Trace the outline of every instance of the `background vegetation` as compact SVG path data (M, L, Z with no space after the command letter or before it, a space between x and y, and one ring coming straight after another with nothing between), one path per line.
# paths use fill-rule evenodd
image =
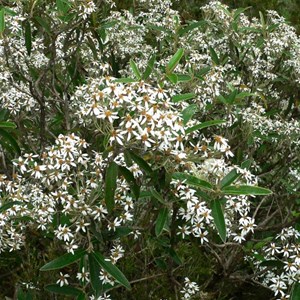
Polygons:
M0 141L1 145L0 210L0 298L23 300L36 299L110 299L141 299L286 299L299 300L299 217L300 140L299 123L299 36L278 15L266 12L275 9L299 30L300 5L295 1L224 1L229 7L209 1L174 1L171 9L169 1L116 1L116 7L109 1L2 1L0 12L1 52ZM89 273L88 280L80 280L83 268Z

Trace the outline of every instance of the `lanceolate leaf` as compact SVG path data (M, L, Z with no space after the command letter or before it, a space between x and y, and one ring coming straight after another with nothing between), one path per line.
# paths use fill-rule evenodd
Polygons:
M57 284L51 284L46 286L45 285L45 290L47 290L47 291L59 294L71 296L78 296L83 293L82 292L82 291L76 288L69 286L61 286Z
M193 116L196 112L198 107L196 104L191 104L182 111L183 124L186 125L188 122Z
M169 251L169 254L173 260L176 264L180 265L182 264L182 260L181 259L178 255L176 251L172 248L169 248L168 253Z
M166 223L168 215L168 208L164 207L165 208L160 209L156 222L155 228L155 232L156 236L159 236L161 233Z
M171 176L175 179L182 180L180 181L185 181L186 184L198 187L209 190L212 190L212 185L208 182L191 175L183 173L176 172Z
M219 200L212 200L211 205L212 214L214 221L215 224L219 234L219 235L224 243L226 240L226 228L224 216L222 209L221 204Z
M219 65L220 63L219 59L215 51L211 46L209 49L211 57L213 61L216 65Z
M300 300L300 284L299 282L295 282L293 288L292 293L291 300Z
M268 189L255 186L241 185L239 186L224 186L226 187L222 188L222 192L225 194L232 195L268 195L272 194L272 191Z
M15 129L17 127L15 123L13 122L0 121L0 128L10 128Z
M0 34L3 33L3 32L5 28L5 15L4 17L5 13L5 9L3 7L0 11Z
M153 54L150 59L148 63L144 73L142 77L143 80L149 79L148 78L151 74L153 70L155 61L156 61L156 56L157 55Z
M18 201L13 201L11 202L5 203L4 205L0 206L0 213L7 210L8 209L14 206L15 205L20 205L24 204L24 202Z
M85 250L81 249L74 252L74 254L70 253L67 253L53 260L45 265L41 268L39 269L42 271L46 271L60 269L73 263L78 260L85 254Z
M137 155L132 151L129 152L132 159L135 163L149 175L151 175L153 172L150 166L149 165L144 159Z
M119 166L119 170L121 174L125 179L128 183L130 187L131 190L136 198L139 198L140 188L138 184L137 184L135 179L132 173L126 168L122 166Z
M115 191L117 186L118 166L115 162L112 161L108 167L106 172L105 185L105 201L108 211L110 212L112 211L114 207L115 201L114 196L115 198Z
M6 131L0 128L0 144L2 139L10 145L11 145L11 146L19 155L21 152L21 151L18 145L18 144L12 135Z
M172 73L170 74L168 74L166 75L168 79L169 79L171 83L176 84L178 82L178 78L176 74Z
M181 36L196 28L206 24L208 22L205 20L200 20L202 21L194 22L185 27L180 29L178 33Z
M155 188L151 188L153 189L150 189L151 195L155 198L161 203L165 205L166 205L166 203L162 195L158 192L157 192Z
M41 16L36 16L35 19L44 29L46 33L47 32L50 36L51 34L51 28L49 24L45 19L46 18L39 17Z
M90 275L90 280L92 287L95 292L95 293L97 297L100 293L102 283L99 277L100 271L100 267L99 265L92 254L88 254L89 269Z
M178 64L184 53L184 50L181 48L177 50L177 51L174 55L170 60L168 64L167 63L166 71L168 74L172 73L174 69L175 69Z
M189 93L185 94L182 94L173 96L172 99L173 102L179 102L188 100L194 98L196 96L195 93Z
M139 81L137 79L127 78L119 78L117 79L113 82L124 83L131 83Z
M265 260L261 262L260 266L265 266L275 268L281 268L285 265L284 264L281 260L275 259L277 260Z
M233 183L236 179L240 177L242 175L235 169L234 169L231 171L221 180L220 185L221 189L227 186L228 186ZM249 168L251 164L251 160L245 160L241 165L242 168L246 168L247 169Z
M56 0L56 5L59 12L63 14L63 15L67 13L70 7L71 6L69 1L67 0Z
M225 120L210 120L212 121L207 121L200 124L198 124L194 126L187 128L186 131L187 134L193 132L197 130L200 130L211 126L218 125L223 123L227 123L226 122Z
M234 169L232 170L221 180L220 184L221 188L223 188L230 185L232 183L241 175L236 171L238 170Z
M141 79L141 75L139 70L135 62L134 62L131 58L130 63L131 68L137 79Z
M7 118L8 114L8 110L3 108L3 109L0 110L0 121L5 121Z
M240 14L249 9L251 7L247 7L245 8L239 8L234 11L234 15L233 16L234 20L237 20L239 18Z
M190 75L182 74L177 74L178 82L187 82L192 80L192 77Z
M92 254L95 260L101 267L115 279L121 284L128 289L131 289L130 283L129 282L123 273L113 264L109 261L104 258L103 255L98 252L93 252Z
M196 72L196 77L203 78L202 76L205 76L211 69L211 67L206 67L202 68L197 74Z
M76 300L85 300L86 298L86 296L83 292L77 296Z

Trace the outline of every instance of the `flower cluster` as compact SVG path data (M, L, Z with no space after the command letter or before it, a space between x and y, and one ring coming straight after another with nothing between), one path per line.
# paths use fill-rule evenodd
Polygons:
M186 203L186 208L185 206L180 209L180 217L188 223L182 227L180 225L178 234L181 234L183 238L187 235L191 234L196 237L200 238L201 244L209 242L209 228L215 228L215 226L211 212L209 199L205 199L206 196L200 193L195 189L189 186L183 181L174 180L172 183L174 187L174 192L177 197ZM240 243L246 240L245 238L248 233L254 233L254 229L256 226L254 218L251 215L251 202L248 196L239 195L235 196L225 196L224 203L225 201L224 212L225 220L227 227L227 236L229 240ZM242 169L238 167L229 166L222 160L216 160L216 164L212 163L212 159L206 159L203 163L203 170L200 166L198 173L194 174L201 178L209 179L211 182L215 181L217 183L231 171L236 169L241 175L236 184L242 184L246 182L249 185L255 185L257 182L257 178L246 169Z
M262 279L263 284L271 288L278 299L289 299L293 284L299 282L300 270L300 246L299 242L300 232L291 227L283 229L275 238L275 239L268 243L261 249L260 253L262 253L264 258L262 261L254 261L257 275L258 278ZM254 255L259 255L257 251Z
M195 282L190 281L190 279L186 277L184 286L180 292L182 293L182 298L180 299L193 299L193 298L199 291L199 287L196 282Z

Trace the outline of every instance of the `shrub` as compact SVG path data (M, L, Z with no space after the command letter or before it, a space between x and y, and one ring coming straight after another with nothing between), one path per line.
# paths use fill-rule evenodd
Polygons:
M112 0L99 1L59 0L52 1L15 1L11 6L3 5L0 12L0 63L2 67L0 126L2 157L0 188L0 251L4 258L4 277L11 275L7 261L12 260L13 272L21 271L10 283L3 280L2 295L19 299L47 297L58 294L79 299L163 299L229 299L233 297L263 299L271 289L277 299L299 299L299 186L300 170L299 157L300 133L298 96L300 68L299 38L292 27L273 10L251 19L244 14L246 9L231 9L217 1L202 7L203 19L183 23L178 11L172 9L172 1L137 1L131 10L116 10Z

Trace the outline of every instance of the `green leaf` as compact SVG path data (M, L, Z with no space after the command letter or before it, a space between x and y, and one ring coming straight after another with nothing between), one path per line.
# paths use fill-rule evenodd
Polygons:
M244 8L239 8L234 11L234 15L233 16L234 20L237 20L241 13L242 13L247 10L251 8L252 7L248 7Z
M194 93L188 93L184 94L176 95L172 97L172 101L176 103L178 102L185 101L190 99L195 98L196 94Z
M151 24L147 24L146 27L147 27L154 30L164 32L168 34L172 33L171 32L170 30L162 26L159 26Z
M11 9L7 7L4 7L5 13L6 14L12 16L16 16L19 14L17 13Z
M17 294L17 300L26 300L26 295L21 287L18 287Z
M148 164L144 159L137 155L132 151L129 151L131 157L134 162L142 169L147 173L145 174L151 175L153 172L151 168Z
M149 60L147 66L143 75L142 78L144 80L148 79L148 78L151 74L154 68L154 65L156 60L156 56L154 53Z
M37 16L34 18L39 24L40 25L41 25L45 31L46 32L50 35L51 35L51 28L49 24L45 19L46 18L39 17L41 16Z
M156 199L161 203L165 205L166 205L166 203L164 199L160 193L156 191L156 189L155 188L151 188L150 191L152 196Z
M25 44L27 51L27 52L30 57L32 46L32 39L31 26L29 21L28 19L25 23Z
M222 188L222 192L227 195L268 195L272 194L272 191L268 189L255 186L241 185L239 186L224 186L226 187Z
M219 235L224 243L226 240L226 229L225 220L221 205L220 200L212 200L211 205L212 214L214 221L215 224L219 234Z
M221 64L220 63L220 61L217 54L213 48L211 47L209 47L210 54L213 62L217 65Z
M257 260L262 262L265 261L265 257L262 255L258 253L253 253L252 256Z
M32 291L28 291L24 292L20 286L18 289L17 296L17 300L33 300L33 296L32 293L33 295ZM7 297L6 299L8 299Z
M0 11L0 33L1 35L4 31L5 27L5 10L3 7Z
M203 180L191 175L184 173L175 172L172 176L175 179L180 180L185 182L186 184L198 187L209 190L212 190L213 187L212 186L209 182Z
M115 191L117 187L118 167L118 166L113 160L109 165L106 171L105 182L105 200L106 206L109 212L113 210L115 203Z
M134 195L137 199L139 198L140 190L140 186L137 184L135 179L133 175L126 167L120 166L119 165L119 170L121 174L125 179L128 183L130 187L130 188Z
M203 79L202 75L203 76L206 75L211 69L211 67L206 67L202 68L198 73L197 72L195 76L201 79Z
M183 125L186 125L190 120L196 112L198 107L197 104L192 104L190 105L183 110L182 113Z
M178 78L176 74L172 73L173 74L168 74L166 75L170 82L174 84L176 84L178 82Z
M66 23L72 22L70 21L78 16L78 15L75 11L74 13L70 13L65 15L59 16L58 17L60 20ZM69 10L69 5L68 8Z
M5 121L8 117L8 110L3 108L3 109L0 110L0 121Z
M190 75L182 74L177 74L178 82L187 82L192 80L192 77Z
M221 180L220 185L221 189L227 186L228 186L236 180L241 174L236 171L238 170L234 169L232 170Z
M176 264L180 265L182 264L182 260L181 259L178 255L176 251L172 248L169 248L169 251L168 251L171 257Z
M13 122L0 121L0 128L10 128L15 129L17 127L15 123Z
M204 192L201 190L197 189L196 191L196 195L202 198L208 202L212 201L212 200L209 195L208 195Z
M260 266L264 266L276 268L281 268L285 265L284 264L282 261L278 260L264 260L261 264L260 262Z
M212 126L219 125L227 122L224 120L210 120L212 121L207 121L196 125L188 128L186 130L186 134L188 134L197 130L199 130Z
M21 151L18 145L18 144L15 139L11 134L0 128L0 134L6 143L7 142L13 149L13 150L19 154L21 153ZM1 138L0 140L1 142Z
M133 229L123 226L119 226L121 227L117 227L115 231L113 232L110 231L107 237L108 240L115 240L128 235L133 231Z
M167 270L167 268L168 268L166 263L163 259L159 258L157 258L156 260L155 258L155 263L157 266L159 268L163 270Z
M233 104L233 103L236 98L236 96L238 92L235 88L228 96L226 99L227 103L232 104Z
M178 64L184 53L184 52L183 48L179 48L181 49L178 49L176 53L174 55L170 60L168 64L167 63L166 72L168 74L172 73L174 69L175 69Z
M266 24L265 21L263 14L261 11L259 11L260 19L262 27L265 27Z
M245 169L249 169L253 161L252 159L249 159L245 160L243 163L242 161L241 168Z
M115 80L114 81L114 82L121 83L132 83L137 82L137 79L129 78L119 78Z
M99 295L101 290L102 282L99 277L100 271L101 270L99 265L92 254L90 252L88 255L89 268L90 276L90 280L92 287L96 294L97 297Z
M295 282L293 286L291 298L291 300L300 300L300 284L299 282Z
M168 216L168 208L164 207L159 210L159 212L158 216L156 220L155 231L156 236L159 236L161 233L166 223Z
M256 95L255 93L246 92L242 92L238 94L237 94L235 98L238 99L242 100L243 99L247 97L253 96L257 96Z
M141 80L139 79L141 79L141 75L139 70L135 62L131 59L130 60L130 66L137 79Z
M59 12L63 15L65 15L68 11L71 6L70 2L67 0L56 0L56 5Z
M194 22L183 28L182 28L178 31L178 35L181 36L196 28L206 24L208 22L205 20L200 20L202 21Z
M174 74L167 74L167 77L170 81L171 82L174 84L176 84L178 82L178 78L176 74L172 73Z
M103 255L98 252L93 252L91 254L100 266L116 280L122 285L128 289L129 289L130 291L131 287L129 282L123 273L113 264L109 261L106 260Z
M73 263L78 260L85 254L85 250L81 249L74 252L74 254L70 253L67 253L57 258L46 264L42 267L41 266L40 271L46 271L60 269Z
M85 300L86 298L85 294L82 292L82 293L78 295L76 300Z
M9 202L4 204L0 207L0 213L7 210L15 205L20 205L24 204L23 202L19 201L11 201L13 202Z
M236 179L240 177L241 175L242 174L238 173L236 169L234 169L231 171L221 180L220 185L221 189L222 189L227 186L228 186L233 183ZM246 160L241 164L241 168L245 169L249 169L252 161L250 160Z
M82 292L82 291L73 287L69 286L61 286L57 284L52 284L45 286L45 290L49 291L50 292L64 295L73 296L79 296Z
M273 240L273 237L269 237L267 238L266 238L263 240L257 243L253 246L253 249L256 250L260 249L268 243Z

